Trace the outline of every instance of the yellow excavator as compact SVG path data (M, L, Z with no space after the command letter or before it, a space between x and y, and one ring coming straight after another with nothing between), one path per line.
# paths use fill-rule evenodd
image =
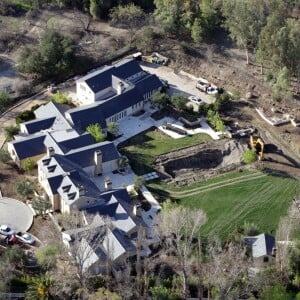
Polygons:
M258 158L260 161L263 160L264 156L264 146L265 146L264 142L261 137L251 135L250 138L250 145L253 150L255 150L258 156Z

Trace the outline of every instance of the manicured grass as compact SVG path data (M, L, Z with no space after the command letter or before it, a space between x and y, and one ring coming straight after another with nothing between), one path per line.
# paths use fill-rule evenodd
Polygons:
M157 129L151 129L133 137L120 145L119 149L122 154L127 156L129 160L132 167L136 174L141 175L148 173L153 171L152 165L155 158L158 155L177 149L202 143L211 140L210 136L203 134L198 134L191 136L184 137L179 139L174 139L166 135Z
M174 192L174 188L164 185L161 188L160 193L170 197L175 200L181 205L189 207L193 209L201 209L207 214L208 220L201 230L201 236L218 235L224 242L236 228L244 224L244 222L250 222L256 224L261 232L266 232L275 235L280 217L286 214L287 209L292 201L295 191L296 180L289 178L278 176L262 174L260 178L250 177L243 182L233 183L223 186L221 181L219 181L219 187L214 186L214 181L207 181L205 190L201 191L203 188L203 182L199 184L199 192L189 192L189 190L195 190L195 186L186 188L184 193L178 195L178 191ZM150 184L149 186L153 192L160 186L156 184ZM210 184L213 188L210 191Z

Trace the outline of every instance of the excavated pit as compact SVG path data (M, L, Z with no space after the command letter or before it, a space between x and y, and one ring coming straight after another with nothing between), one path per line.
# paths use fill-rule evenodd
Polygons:
M224 140L219 141L206 144L202 144L177 150L158 156L155 161L154 165L155 169L166 176L168 182L172 182L178 185L184 185L205 179L236 169L241 165L242 159L244 152L247 148L247 142L240 140Z

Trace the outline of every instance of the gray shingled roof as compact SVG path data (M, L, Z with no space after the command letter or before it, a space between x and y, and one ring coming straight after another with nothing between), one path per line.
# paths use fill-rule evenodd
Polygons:
M274 246L275 246L275 239L274 237L264 233L256 236L249 236L244 238L245 243L246 245L251 247L252 249L252 254L254 258L260 257L266 255L272 255L272 251Z
M49 118L37 119L22 123L22 125L26 127L28 134L31 134L36 133L42 130L48 129L53 125L55 118L56 117L51 117Z
M65 157L70 160L78 164L82 167L86 167L92 165L94 165L94 155L95 151L100 150L101 150L102 154L102 161L105 162L115 160L119 158L120 156L115 146L112 142L106 142L103 142L91 145L77 149L71 151L67 153Z
M122 61L110 67L106 67L101 70L93 76L91 77L92 74L89 74L84 77L79 79L79 81L85 81L94 93L96 93L112 85L112 80L111 76L114 75L123 79L125 79L139 72L143 71L136 60L122 60Z
M104 115L102 109L99 105L99 103L95 103L93 104L84 106L68 110L66 113L69 114L75 127L82 131L85 131L87 126L91 125L92 124L99 123L101 128L104 129L106 128L106 123Z

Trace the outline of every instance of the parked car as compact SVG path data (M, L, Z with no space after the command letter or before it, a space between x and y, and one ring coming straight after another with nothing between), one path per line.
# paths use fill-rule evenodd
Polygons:
M18 232L16 235L17 239L27 244L31 244L30 245L34 244L35 240L30 234L26 233Z
M202 100L197 96L190 96L189 95L188 100L197 104L201 104L202 102Z
M1 225L0 228L0 234L7 236L12 235L16 234L15 233L15 231L6 225Z
M207 94L215 95L219 93L218 89L211 86L209 88L208 86L206 90Z

